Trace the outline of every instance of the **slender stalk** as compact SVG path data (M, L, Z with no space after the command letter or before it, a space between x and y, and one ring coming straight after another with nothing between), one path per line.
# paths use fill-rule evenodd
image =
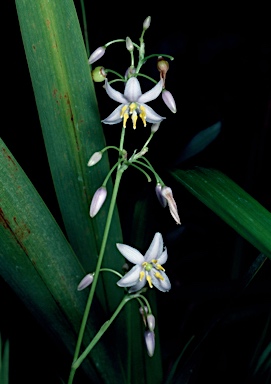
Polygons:
M86 16L84 0L81 0L81 7L83 23L84 37L86 49L87 54L88 58L90 54L89 44L88 35L87 25Z

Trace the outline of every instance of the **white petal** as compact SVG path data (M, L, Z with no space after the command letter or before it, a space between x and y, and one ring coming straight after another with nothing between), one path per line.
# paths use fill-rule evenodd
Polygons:
M140 104L145 108L146 114L146 121L150 123L158 123L165 119L165 117L163 117L156 113L152 108L145 104Z
M139 264L141 265L144 261L144 256L136 249L128 245L117 243L116 245L121 254L129 261L134 264Z
M155 287L159 290L163 292L166 292L170 290L171 288L171 284L168 277L167 276L163 271L159 271L163 278L163 280L159 279L155 277L155 273L158 272L153 268L150 272L152 282Z
M111 125L116 124L122 121L122 118L120 117L120 113L123 106L123 104L122 104L116 108L106 119L102 120L103 123Z
M140 273L142 269L142 267L138 265L135 265L131 270L120 279L117 283L118 286L123 287L127 287L135 285L138 281L140 276Z
M140 103L146 103L153 100L157 98L162 91L163 85L163 80L161 79L152 89L146 92L140 96L137 100Z
M157 259L157 263L161 265L162 265L167 261L168 255L166 247L165 249L162 253L160 257Z
M130 102L136 102L138 99L142 94L140 84L137 78L135 77L131 77L127 82L125 88L124 95L129 101Z
M105 88L107 93L109 97L116 101L120 103L125 104L127 103L127 99L125 98L123 94L113 88L112 88L107 79L105 79Z
M161 254L162 254L163 248L163 239L161 233L157 232L155 234L151 244L150 245L145 255L144 259L148 262L152 260L153 259L158 259Z
M128 292L131 293L136 292L143 288L145 286L146 282L146 277L145 274L141 281L137 281L139 282L137 283L130 288Z

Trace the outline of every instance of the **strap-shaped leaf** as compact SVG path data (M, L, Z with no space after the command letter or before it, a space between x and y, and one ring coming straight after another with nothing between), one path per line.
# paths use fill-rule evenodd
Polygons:
M228 224L267 257L271 258L271 213L232 180L227 176L218 170L202 168L199 167L191 170L175 170L170 173L194 195L207 206L212 210Z
M0 256L1 274L37 319L65 346L72 356L85 305L87 292L78 292L76 288L80 278L85 272L66 239L56 222L37 192L4 143L0 139L0 189L1 193L0 228ZM104 346L102 339L91 355L91 360L95 365L87 365L88 373L100 382L99 376L104 378L106 382L111 383L111 378L109 372L115 370L116 362L110 354L110 346ZM97 301L94 308L96 314L89 319L86 338L87 343L92 338L100 327L104 317ZM102 368L106 364L108 371Z

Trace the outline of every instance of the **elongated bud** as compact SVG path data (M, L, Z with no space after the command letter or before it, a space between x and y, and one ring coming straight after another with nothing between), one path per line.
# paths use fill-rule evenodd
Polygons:
M144 323L145 326L147 326L146 317L147 312L148 314L148 307L146 306L144 306L144 310L141 306L139 309L140 314L142 315L142 319Z
M162 92L162 98L164 102L171 111L171 112L175 113L177 112L176 105L175 101L171 93L168 91L164 89Z
M153 331L148 330L146 331L145 331L144 335L147 351L148 355L151 357L153 356L155 348L155 335Z
M106 47L104 46L102 46L98 48L90 55L88 62L90 64L92 64L98 60L104 55Z
M147 30L150 26L151 21L151 17L149 16L144 20L143 25L143 30Z
M98 152L96 152L92 155L87 164L89 167L94 165L100 161L102 157L102 152L100 151Z
M100 66L96 67L91 73L92 77L94 82L101 82L105 80L107 75L104 69L104 67Z
M135 68L132 66L131 66L126 70L125 75L125 79L129 79L135 72Z
M92 217L92 218L98 213L102 206L105 200L107 195L107 191L105 187L100 187L95 193L92 199L90 207L90 217Z
M155 188L155 191L159 202L163 208L165 208L167 204L167 200L166 199L162 194L162 188L161 184L158 183Z
M173 195L172 191L170 187L164 186L161 191L162 196L166 199L169 207L170 212L172 216L177 224L181 224L180 219L178 213L177 205L173 197Z
M150 331L154 331L155 325L155 318L152 314L148 314L150 315L147 315L147 319L148 327Z
M134 50L134 46L131 39L128 37L126 37L126 47L129 52L133 51Z
M94 274L90 273L88 274L82 279L77 288L78 291L80 291L84 289L90 285L93 281Z

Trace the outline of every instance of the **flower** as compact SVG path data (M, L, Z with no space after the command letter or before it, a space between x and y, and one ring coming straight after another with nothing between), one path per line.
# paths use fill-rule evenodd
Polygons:
M138 291L144 287L147 281L151 289L154 286L162 292L166 292L170 290L171 286L170 281L165 273L165 269L161 266L166 262L168 256L167 253L167 248L163 249L163 241L161 233L157 232L154 237L144 257L139 251L132 247L124 244L117 243L117 247L121 254L129 261L134 264L133 268L118 281L117 285L121 287L131 287L129 293Z
M91 284L92 284L94 275L91 273L88 274L82 279L77 288L78 291L85 289L87 287Z
M88 62L90 64L92 64L98 60L104 55L106 47L104 46L100 46L102 47L98 47L90 56Z
M168 204L170 212L177 224L181 224L180 219L178 213L177 205L173 197L173 195L172 191L170 187L164 186L161 190L161 194L166 200Z
M90 217L93 218L99 211L103 204L105 200L107 195L107 191L105 187L100 187L95 193L92 199L90 207Z
M146 331L145 331L144 335L147 351L148 355L151 357L153 356L155 348L155 335L153 331L148 330Z
M142 119L145 128L146 126L146 122L153 123L160 123L164 118L159 115L150 107L145 103L156 99L162 91L163 84L163 80L161 80L150 90L143 94L142 95L140 84L136 77L130 77L125 86L124 94L121 93L112 88L106 78L105 83L105 89L110 98L120 103L121 103L106 119L102 120L103 123L112 125L121 122L123 119L123 127L126 128L126 122L130 115L132 115L133 127L135 129L138 116Z

